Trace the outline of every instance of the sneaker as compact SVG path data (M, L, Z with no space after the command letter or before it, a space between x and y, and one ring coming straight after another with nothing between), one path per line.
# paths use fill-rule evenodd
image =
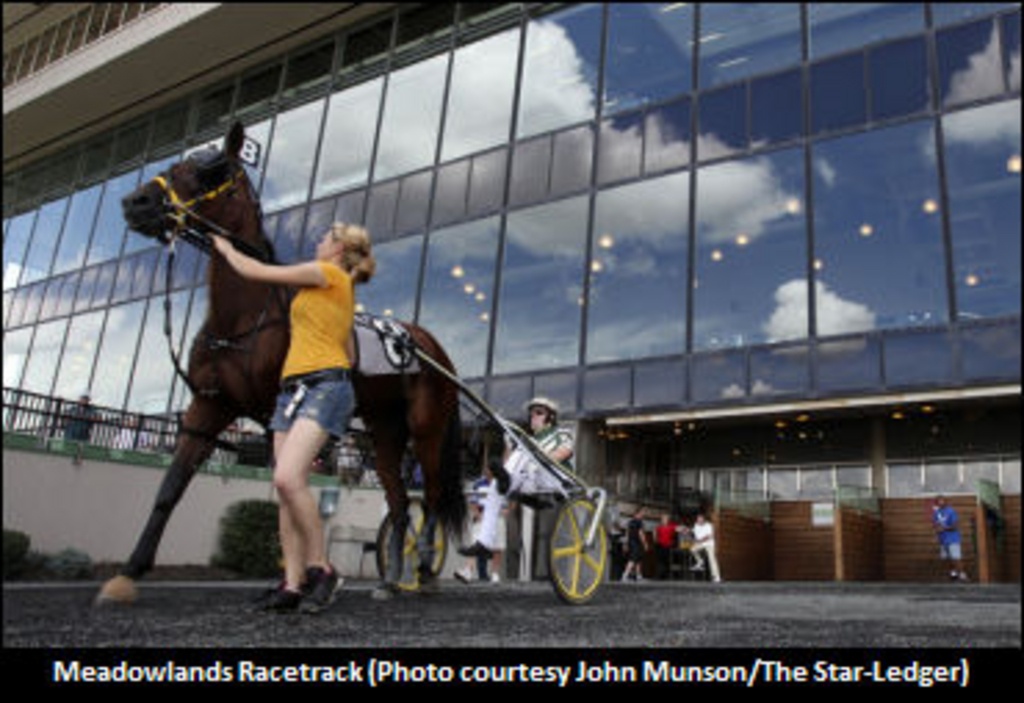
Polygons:
M328 570L318 567L310 567L307 572L307 579L306 588L308 592L302 601L300 609L303 613L311 614L320 612L330 606L334 600L335 593L339 585L339 578L333 567Z
M472 579L472 574L468 567L464 567L463 569L456 570L454 573L455 578L463 583L468 585Z
M498 573L496 572L490 574L490 582L493 584L499 584L501 583L501 579Z
M262 604L263 611L282 613L296 611L303 600L303 593L290 590L282 583Z

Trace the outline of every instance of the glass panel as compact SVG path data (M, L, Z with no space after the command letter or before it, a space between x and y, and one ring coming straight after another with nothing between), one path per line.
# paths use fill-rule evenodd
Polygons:
M834 492L833 467L806 467L800 469L800 495L801 499L816 498L833 498Z
M963 465L964 481L964 486L965 490L976 491L977 489L979 480L985 480L999 483L999 463L998 459L989 459L987 460L965 461Z
M985 3L981 2L959 3L932 3L931 7L934 24L939 25L956 22L962 19L984 15L999 11L1000 9L1016 7L1018 3Z
M40 208L29 249L24 264L24 271L20 282L22 285L45 277L49 274L52 260L60 235L64 217L67 208L68 200L64 198L59 200L47 203Z
M153 414L164 413L167 408L172 383L176 377L168 347L168 342L163 329L164 318L162 298L152 298L150 302L139 352L139 359L145 359L145 372L136 372L133 378L127 409L131 411ZM171 299L173 328L171 338L175 345L179 344L182 337L190 291L181 291L172 295Z
M684 3L653 3L633 4L611 3L608 7L609 14L608 45L606 62L603 111L608 113L656 102L690 90L693 40L693 5Z
M527 31L517 127L517 137L529 136L593 118L596 106L602 23L602 8L599 4L577 7L530 21Z
M460 219L465 216L468 182L471 165L470 158L441 167L438 171L437 182L435 189L432 215L434 226L444 225Z
M71 318L70 324L63 354L61 358L53 393L57 398L76 399L83 393L89 390L89 382L102 328L105 310ZM6 384L6 357L5 359L5 386Z
M588 410L594 410L620 408L628 407L630 402L630 370L628 366L603 369L592 369L585 372L583 388L583 406Z
M796 70L752 81L751 86L751 145L755 148L796 138L802 134L802 109L798 107L802 105L802 80L800 71Z
M91 306L95 308L102 305L106 305L110 299L113 286L117 275L118 265L118 261L111 261L99 267L96 283L91 302Z
M911 39L893 43L871 51L869 57L872 120L881 120L922 111L928 108L930 94L925 40L922 36ZM900 70L892 70L897 65Z
M579 190L588 186L591 179L593 152L593 131L590 125L554 135L551 175L551 196L565 195Z
M881 386L881 359L880 342L875 338L856 338L818 343L818 389L825 392L834 392Z
M67 327L69 322L65 319L41 325L37 328L30 355L27 361L24 377L21 382L21 389L45 395L49 395L56 370L58 369L61 349Z
M845 51L890 38L925 30L923 3L808 3L808 11L810 54L812 59Z
M1019 99L943 116L943 129L958 313L961 319L1019 314L1021 309L1021 192L1020 188L1021 156L1021 105Z
M938 32L936 36L936 47L938 56L940 92L943 106L947 106L972 101L1001 93L1004 89L999 39L996 23L990 19Z
M383 83L383 79L379 78L334 94L330 100L313 195L317 198L352 186L366 183L368 179Z
M3 257L3 289L7 290L16 286L22 272L22 264L30 239L37 211L29 211L12 219L10 226L4 236Z
M458 49L454 55L443 142L441 160L446 161L508 141L517 66L520 33L517 28Z
M97 405L121 408L124 402L141 330L146 301L138 302L110 309L99 353L97 367L92 389L92 401Z
M685 349L686 319L686 286L688 267L689 174L685 172L598 193L594 219L594 231L590 261L587 352L587 363L683 353Z
M304 227L304 234L302 238L302 247L298 257L298 261L309 261L316 258L316 248L326 232L334 221L333 216L335 209L335 201L328 199L311 205Z
M137 169L120 176L115 177L107 181L104 188L98 216L86 263L89 264L114 258L120 254L122 243L126 229L121 203L122 199L137 187L141 171Z
M932 123L920 122L814 144L813 165L815 181L816 291L817 331L822 336L883 328L940 324L947 319L945 272Z
M371 26L346 36L342 64L342 75L352 71L357 67L368 66L376 60L384 58L391 42L392 26L393 22L390 16Z
M751 388L750 392L752 397L767 397L805 393L808 389L809 381L809 371L808 350L806 346L801 345L771 349L762 349L752 350L750 360Z
M577 375L574 371L565 373L545 374L534 377L534 395L548 398L554 401L560 409L560 417L564 417L566 413L574 412L577 408Z
M1021 466L1020 457L1015 458L1007 458L1002 461L1002 482L1001 489L1003 494L1008 495L1020 495L1021 491Z
M871 467L865 466L858 466L854 467L836 467L836 482L837 486L871 487Z
M648 112L645 118L644 169L647 174L687 165L690 158L690 138L691 102L689 97L679 101L662 106Z
M365 225L373 241L378 242L383 242L393 238L394 230L394 221L400 185L398 180L374 186L369 195L369 202L366 208Z
M864 57L861 52L814 64L811 68L811 127L814 134L841 129L861 124L866 120L866 104L864 78Z
M280 262L289 264L298 262L302 245L302 238L304 231L303 225L305 216L305 207L299 207L288 211L281 213L273 242L276 256Z
M447 67L448 55L446 54L394 72L390 75L384 109L374 179L380 180L412 171L434 163Z
M803 202L804 185L802 153L796 149L751 159L725 163L698 171L696 214L697 224L694 294L693 346L698 350L798 339L807 336L806 227Z
M317 86L327 82L331 69L334 52L334 45L333 41L289 57L286 70L285 83L282 90L282 99L288 99L302 91L308 91Z
M494 275L500 224L499 218L490 218L433 232L429 239L420 313L420 324L430 330L448 352L460 376L482 376L485 372L494 286Z
M937 333L918 333L886 336L884 360L886 386L891 387L919 384L937 384L947 385L953 381L953 361L952 338L949 333L939 332Z
M771 500L796 500L799 496L797 478L797 469L784 470L770 470L768 473L768 480L769 496Z
M357 310L363 310L367 312L407 321L412 321L418 284L423 242L423 235L416 235L374 246L374 254L377 261L377 271L369 283L356 288Z
M725 400L736 400L746 397L746 373L744 355L738 352L726 352L707 355L697 355L692 358L691 377L692 400L697 403L718 402Z
M927 463L925 467L925 480L924 493L953 493L967 492L971 490L961 485L959 467L958 463Z
M895 498L919 496L922 490L922 466L918 463L911 464L892 464L887 467L888 477L888 497Z
M643 147L643 138L642 133L644 116L639 112L629 114L601 122L598 161L598 182L602 184L640 176Z
M1007 82L1011 91L1019 91L1021 87L1021 43L1020 34L1021 28L1020 13L1003 16L1001 20L1003 35L1004 65L1007 77Z
M705 88L730 82L752 75L799 63L801 58L800 7L798 3L767 4L749 3L717 3L702 5L700 48L700 85Z
M504 148L473 157L469 191L468 216L473 217L491 213L501 208L503 203L507 168L507 150Z
M583 302L582 277L584 264L587 226L588 198L583 196L512 213L508 216L495 348L494 373L575 365L578 361L580 310Z
M741 85L705 94L699 99L699 121L698 158L705 161L730 155L747 148L746 101L746 85Z
M325 101L319 100L277 115L273 134L273 140L269 147L266 170L262 190L262 208L268 213L305 201L309 192L310 180Z
M636 407L667 405L679 405L684 401L686 384L684 363L677 361L655 361L636 365L634 369L634 403Z
M46 289L46 282L38 283L29 287L25 304L24 313L20 324L31 324L37 321L38 316L42 303L43 296Z
M966 380L1019 380L1021 375L1021 351L1020 347L1021 331L1019 318L1012 324L993 326L973 326L964 330L960 338L963 373Z
M532 396L532 386L530 377L491 380L488 398L488 402L498 413L507 418L521 418L525 416L525 405Z
M28 328L11 333L5 333L3 337L3 384L5 388L18 388L24 368L28 359L28 352L33 330Z
M424 229L426 226L432 182L433 172L429 171L404 178L401 183L396 220L396 234L402 234Z
M515 145L512 168L512 181L510 193L510 205L528 204L547 196L551 154L551 138L545 137Z

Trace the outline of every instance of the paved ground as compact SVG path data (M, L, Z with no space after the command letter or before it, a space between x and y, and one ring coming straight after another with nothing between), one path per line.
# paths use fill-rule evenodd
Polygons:
M447 581L439 595L405 596L383 604L370 599L370 582L347 584L330 610L317 616L277 615L250 612L246 605L266 584L212 583L183 584L143 582L138 604L125 608L92 608L96 584L5 584L3 589L4 647L469 647L669 647L692 648L834 647L1021 648L1021 585L771 584L644 583L604 585L592 603L578 608L561 604L547 583L466 586Z

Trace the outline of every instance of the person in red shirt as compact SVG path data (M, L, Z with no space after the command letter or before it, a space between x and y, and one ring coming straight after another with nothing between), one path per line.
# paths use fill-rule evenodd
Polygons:
M657 578L661 580L669 579L672 555L678 544L678 535L681 527L667 513L662 515L660 524L655 528L655 544L657 559Z

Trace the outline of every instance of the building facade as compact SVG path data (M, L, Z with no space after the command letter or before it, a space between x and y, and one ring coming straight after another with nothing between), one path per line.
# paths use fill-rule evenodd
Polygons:
M423 324L445 345L461 374L500 411L515 417L533 394L554 398L578 429L580 468L624 499L669 508L690 489L808 501L849 485L890 497L974 492L976 478L990 479L1011 496L1020 492L1020 11L1013 3L787 4L497 4L365 5L79 4L5 4L3 335L4 387L69 398L88 390L96 404L157 415L185 407L188 393L174 377L163 331L165 295L171 298L173 342L180 350L195 336L206 306L205 258L183 247L168 282L163 249L124 228L119 199L191 151L219 140L236 119L263 148L250 176L260 189L267 230L284 262L310 257L319 233L334 219L365 223L374 240L379 274L356 292L363 310Z

